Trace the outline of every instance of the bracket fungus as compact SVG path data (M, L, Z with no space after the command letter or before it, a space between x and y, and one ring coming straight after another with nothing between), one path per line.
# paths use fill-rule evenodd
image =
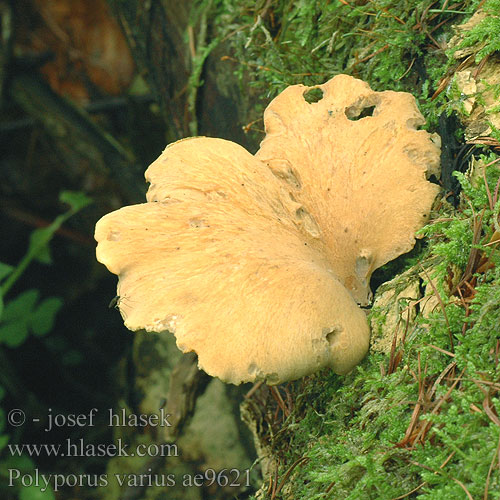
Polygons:
M439 171L439 138L417 128L425 123L411 94L389 91L373 92L367 84L348 75L339 75L313 89L320 89L320 99L305 99L310 88L299 84L287 88L270 103L264 114L266 136L255 156L231 141L204 137L187 138L169 145L145 173L149 184L147 203L125 207L103 217L96 225L97 259L119 277L118 290L120 310L128 329L173 333L182 352L196 351L200 368L226 382L236 383L264 380L271 385L295 379L328 366L341 375L348 372L367 354L370 331L364 311L358 306L370 303L369 279L374 270L414 247L416 230L424 224L439 188L427 179Z

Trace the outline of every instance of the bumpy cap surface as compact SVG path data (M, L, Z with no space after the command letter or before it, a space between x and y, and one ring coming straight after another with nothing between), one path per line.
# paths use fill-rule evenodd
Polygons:
M180 350L197 352L201 369L232 384L263 379L272 384L294 379L328 366L338 373L348 373L368 350L369 330L365 315L356 302L365 303L369 292L369 278L374 269L413 247L415 230L423 224L438 188L425 178L438 170L439 149L427 132L415 130L423 121L410 94L371 91L365 83L341 74L320 87L324 97L313 104L303 98L309 87L290 86L271 103L265 113L266 137L255 157L230 141L199 137L182 140L168 146L145 173L150 186L145 204L125 207L102 218L96 226L97 258L119 277L119 307L128 329L174 333ZM372 116L358 117L362 109L374 106Z

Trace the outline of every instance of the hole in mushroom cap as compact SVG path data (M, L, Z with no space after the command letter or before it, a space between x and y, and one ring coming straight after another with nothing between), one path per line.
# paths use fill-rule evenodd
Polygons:
M356 121L366 117L370 117L373 116L374 111L376 107L375 105L370 105L372 106L367 106L360 109L360 110L353 107L346 108L345 113L348 119L352 121Z
M319 101L323 98L323 91L319 88L315 87L304 92L303 96L306 102L310 104L315 103Z
M368 95L362 96L355 101L352 105L345 108L345 114L348 119L352 121L356 121L366 117L370 117L374 116L377 107L380 101L377 95L371 94L373 95Z

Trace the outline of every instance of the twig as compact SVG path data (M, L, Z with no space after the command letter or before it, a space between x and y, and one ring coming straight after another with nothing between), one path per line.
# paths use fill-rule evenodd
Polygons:
M427 484L427 481L423 481L425 482L420 483L417 487L410 491L400 496L396 497L390 500L399 500L403 499L407 497L413 493L417 491L425 485Z
M451 352L441 348L432 344L423 344L445 354L451 357L455 357L455 354Z
M301 457L301 458L295 461L289 468L284 475L276 489L274 490L270 500L275 500L276 496L281 490L292 471L299 465L307 463L310 459L307 457Z

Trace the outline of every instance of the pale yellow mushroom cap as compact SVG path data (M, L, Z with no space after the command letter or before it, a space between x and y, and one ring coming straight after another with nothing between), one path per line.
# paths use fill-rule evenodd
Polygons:
M310 104L304 100L305 86L290 86L270 104L265 113L267 135L255 157L231 141L202 137L186 139L170 145L145 173L150 185L145 204L125 207L103 217L96 225L97 258L119 277L119 307L128 329L173 333L182 352L196 351L200 368L224 381L235 383L260 380L273 384L298 378L328 366L338 373L348 373L368 351L369 329L364 313L355 302L365 302L372 270L413 247L415 230L421 226L438 188L426 181L426 172L436 172L440 152L427 132L414 130L423 120L410 94L371 91L365 83L342 74L321 86L323 100ZM372 116L353 121L345 114L366 103L371 98L376 106Z

